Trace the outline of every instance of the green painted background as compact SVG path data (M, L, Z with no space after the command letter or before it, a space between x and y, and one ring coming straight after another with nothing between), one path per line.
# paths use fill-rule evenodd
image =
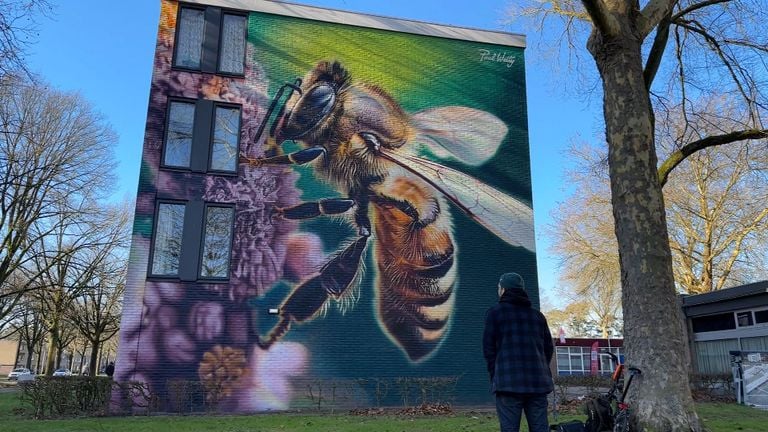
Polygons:
M467 106L490 112L505 122L509 129L506 139L493 159L478 168L456 163L445 163L509 193L527 203L531 203L530 167L527 129L523 49L371 29L256 13L249 15L248 43L253 44L253 61L265 69L270 98L282 84L303 76L320 60L339 60L350 72L353 80L372 83L384 87L410 114L425 108L453 105ZM512 248L452 207L458 251L459 283L451 330L436 354L424 362L413 364L384 334L376 321L372 283L375 266L369 255L358 304L344 315L332 308L326 316L293 328L285 339L304 343L310 351L311 375L323 378L355 378L462 375L457 392L457 402L468 404L487 402L491 400L480 346L485 310L497 301L496 286L499 274L513 270L523 275L534 304L538 304L535 255L520 248ZM301 229L322 236L328 254L356 235L352 228L337 220L319 218L303 223ZM297 186L303 191L302 200L341 195L314 178L311 167L301 167ZM276 307L289 292L290 285L283 284L255 303L257 307ZM513 65L481 60L481 48L517 58ZM272 326L271 317L265 317L260 324L262 332Z

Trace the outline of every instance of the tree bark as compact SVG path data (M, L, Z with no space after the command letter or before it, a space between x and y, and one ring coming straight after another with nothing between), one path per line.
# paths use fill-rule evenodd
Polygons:
M98 342L92 344L90 359L89 368L89 376L96 376L98 359L99 346Z
M55 369L54 367L54 363L56 360L56 347L58 344L58 327L52 327L50 333L50 341L47 352L45 370L45 374L51 377Z
M587 46L595 60L603 82L606 137L608 143L612 201L621 270L625 344L628 365L642 369L643 375L634 382L629 398L637 431L700 431L701 427L691 397L687 369L682 348L685 343L681 327L676 319L678 315L663 198L658 177L651 104L644 79L641 52L642 37L637 32L635 24L630 17L617 14L613 18L625 20L608 35L594 29Z

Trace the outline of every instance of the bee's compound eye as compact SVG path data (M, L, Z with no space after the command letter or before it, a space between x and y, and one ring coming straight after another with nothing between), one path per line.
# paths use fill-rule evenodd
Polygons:
M301 137L315 127L330 114L333 108L336 100L336 94L334 88L327 84L318 84L308 90L299 100L289 114L286 122L281 132L283 137L289 139L293 139Z
M367 146L374 151L376 152L380 151L381 143L379 139L378 136L373 133L367 132L359 132L360 137L364 140Z

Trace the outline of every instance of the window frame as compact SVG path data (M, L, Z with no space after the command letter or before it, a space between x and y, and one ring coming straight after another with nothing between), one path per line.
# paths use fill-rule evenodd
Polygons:
M218 175L226 175L235 176L238 174L239 160L239 156L241 147L243 116L243 109L242 105L231 103L214 101L210 123L211 126L208 132L208 153L206 165L206 172ZM235 166L233 170L212 169L214 147L214 143L216 128L216 112L218 107L229 108L236 108L238 111L238 123L236 141L236 148L237 158L235 161Z
M180 2L178 7L174 37L173 55L171 61L171 70L216 74L228 77L241 78L245 77L247 66L248 21L249 15L248 11L211 6L192 4ZM180 27L182 9L191 9L202 11L204 22L200 64L200 68L193 68L177 65ZM245 17L243 40L245 44L243 55L243 73L221 71L220 56L222 41L224 15L233 15ZM215 34L207 30L211 23L216 25L219 29ZM211 66L208 62L211 56L215 57Z
M756 323L753 310L749 309L749 310L734 311L734 317L736 322L737 328L741 328L754 327ZM748 318L751 324L742 325L739 320L740 318L740 314L748 314Z
M177 70L197 72L202 72L203 68L203 60L205 53L206 30L208 23L206 16L206 11L207 7L185 3L179 3L176 19L176 27L174 32L173 53L171 61L171 66L172 70ZM200 11L203 13L203 42L200 48L200 67L196 68L181 66L176 64L178 57L179 38L181 27L181 14L184 9L190 9Z
M754 325L757 326L763 326L768 325L768 320L758 322L757 319L757 313L760 312L764 313L768 313L768 308L762 308L758 309L754 309L753 311L754 319Z
M147 277L152 279L173 280L179 280L181 275L182 265L181 259L182 259L184 247L184 232L186 228L187 216L187 211L188 201L183 200L161 199L155 202L154 216L150 249L148 256L148 264ZM159 225L159 212L162 204L180 205L184 205L184 216L182 220L182 234L180 242L179 261L178 271L175 275L159 274L155 274L153 271L154 258L156 250L156 243Z
M248 24L249 16L248 12L226 9L222 9L221 12L219 22L219 31L216 52L216 74L223 76L236 77L244 77L246 69L248 34ZM239 73L235 72L223 71L221 69L221 56L223 36L224 26L224 19L225 15L229 15L240 16L244 18L245 23L243 31L244 50L242 59L243 71Z
M192 164L195 145L194 134L198 108L196 99L185 98L181 97L168 97L165 115L163 139L163 147L161 153L160 166L162 169L187 172L192 170ZM168 165L165 160L168 147L168 137L170 132L171 112L171 107L173 103L190 103L194 108L192 123L192 133L190 147L190 161L187 167Z
M180 172L190 172L222 176L237 177L239 173L239 156L241 149L243 128L243 106L239 104L202 98L194 99L173 96L168 97L165 112L164 127L159 169ZM169 165L165 163L166 154L168 150L168 136L170 131L171 107L173 103L192 103L194 107L194 114L192 128L192 138L190 152L190 162L188 167ZM237 159L233 170L212 169L212 165L214 141L216 126L216 111L218 107L237 109L239 113L236 147Z
M236 207L234 204L213 202L204 202L203 220L201 221L200 242L198 262L196 270L197 281L214 282L227 282L231 277L234 235L236 216ZM228 208L232 210L232 219L230 223L227 263L227 277L202 276L203 258L205 250L205 245L207 221L208 212L210 208Z

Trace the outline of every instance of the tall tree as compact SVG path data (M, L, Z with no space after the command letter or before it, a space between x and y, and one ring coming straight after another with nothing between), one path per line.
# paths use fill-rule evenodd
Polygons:
M102 252L104 256L98 268L85 283L86 287L75 300L68 318L77 328L80 334L90 347L89 374L95 376L97 369L100 349L103 343L113 338L119 329L125 281L127 254L130 236L131 206L124 205L112 209L108 212L102 229L109 231L111 241L103 243Z
M0 305L0 323L11 312L27 291L43 286L34 282L56 264L55 260L40 256L43 250L38 246L65 228L61 224L72 225L74 215L84 209L84 204L95 205L112 186L112 174L115 164L112 152L116 139L115 134L102 118L80 96L56 91L42 83L36 84L22 78L6 76L0 86ZM21 272L30 283L14 284L10 277ZM63 253L58 256L64 258L67 254Z
M589 34L586 46L594 61L601 81L612 203L621 272L624 329L628 360L645 371L644 376L631 392L635 403L634 419L638 430L661 431L699 431L702 427L694 408L688 380L686 355L678 348L685 343L682 326L672 318L678 315L669 239L662 188L671 170L687 157L704 148L768 136L763 124L767 102L764 83L768 52L767 33L761 30L768 12L761 2L748 0L651 0L641 3L636 0L545 0L542 15L556 14L565 19L568 31L583 23ZM655 120L652 97L657 106L679 106L687 119L701 115L702 106L691 103L691 97L713 92L739 103L747 117L725 132L698 131L684 142L659 165L656 147Z
M36 268L47 268L40 278L45 289L35 291L34 295L43 306L45 312L44 321L51 340L46 368L48 374L52 373L54 362L63 347L63 339L67 335L66 331L76 317L77 301L88 295L89 291L99 290L99 284L106 284L122 276L122 265L117 264L126 257L118 251L125 250L129 238L127 233L130 217L127 211L110 209L104 206L94 207L92 203L85 201L77 210L69 215L63 211L59 213L61 218L69 218L68 222L59 223L59 230L47 236L36 248Z
M51 11L51 6L47 0L0 0L0 86L8 83L2 80L5 76L12 74L20 74L29 75L25 59L26 51L35 40L37 20L40 15L45 15Z
M19 316L11 324L19 338L19 343L24 345L26 354L25 365L28 369L33 369L32 361L35 353L39 350L44 341L47 334L42 319L42 310L40 306L31 295L26 295L22 301L16 307Z

